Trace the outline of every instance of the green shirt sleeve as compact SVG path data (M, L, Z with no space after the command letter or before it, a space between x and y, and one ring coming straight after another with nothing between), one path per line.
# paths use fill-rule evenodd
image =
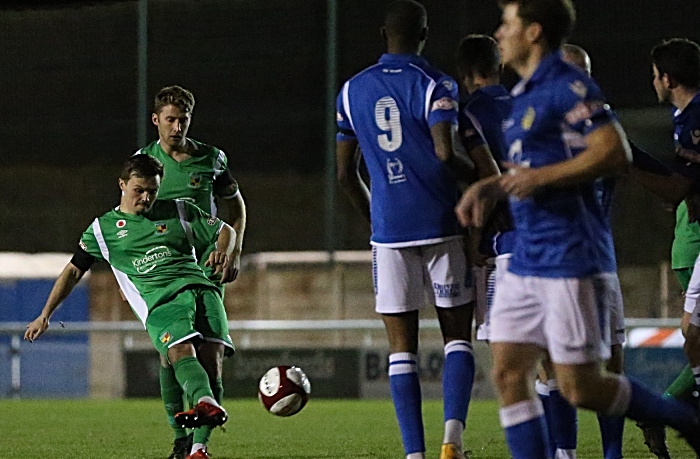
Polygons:
M82 235L79 244L80 248L92 256L99 260L104 260L103 256L94 233L93 225L98 224L96 219L85 231Z
M215 243L222 228L223 228L224 222L218 218L212 216L205 212L195 205L189 202L182 200L183 205L184 203L187 219L190 225L195 246L202 244L209 245Z

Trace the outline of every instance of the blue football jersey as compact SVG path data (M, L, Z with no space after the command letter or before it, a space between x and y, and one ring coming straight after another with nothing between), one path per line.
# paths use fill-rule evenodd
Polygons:
M512 99L505 87L501 85L494 85L477 89L465 98L460 108L459 121L459 127L460 137L467 151L484 144L488 146L494 158L500 166L503 161L507 161L507 149L503 129L504 122L509 117L512 107ZM481 248L486 253L490 252L494 255L512 253L515 241L515 234L512 230L504 233L484 234L485 238L490 239L490 246Z
M581 277L603 272L612 272L616 269L612 236L609 223L596 189L595 181L569 187L553 187L541 190L533 196L522 200L511 197L510 202L517 233L515 248L508 268L517 275L560 278L567 277ZM506 140L509 146L508 156L510 161L521 166L536 168L568 160L585 149L585 136L596 128L616 120L594 80L562 61L560 53L556 52L545 57L529 80L523 80L513 88L513 107L511 116L506 123Z
M697 182L700 182L700 93L697 93L683 110L675 110L673 114L675 157L672 167L674 171L683 175Z
M372 244L396 247L433 243L457 236L460 230L454 210L459 194L456 180L436 155L430 128L441 121L456 125L458 113L458 87L452 78L429 66L424 59L416 55L384 54L376 64L359 73L345 83L337 99L338 140L357 139L370 176L371 200Z

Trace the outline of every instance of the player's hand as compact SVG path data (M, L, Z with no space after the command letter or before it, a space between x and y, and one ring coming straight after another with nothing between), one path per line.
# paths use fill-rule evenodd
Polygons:
M519 199L523 199L532 196L542 185L540 173L537 169L519 166L512 163L506 163L503 164L509 171L500 178L501 188L507 193Z
M214 269L213 275L221 274L221 278L220 283L223 284L233 281L237 272L234 273L234 261L224 252L217 250L215 250L210 253L209 257L205 263L206 266L215 268Z
M460 223L464 227L475 227L479 228L483 226L488 208L493 204L487 199L482 196L482 188L478 183L467 188L462 197L455 208L455 212Z
M42 315L40 315L26 326L26 330L24 336L24 340L27 341L32 342L39 337L48 329L49 325L49 320Z
M230 257L231 263L231 268L232 276L231 281L236 280L238 276L240 271L241 261L241 253L235 250Z

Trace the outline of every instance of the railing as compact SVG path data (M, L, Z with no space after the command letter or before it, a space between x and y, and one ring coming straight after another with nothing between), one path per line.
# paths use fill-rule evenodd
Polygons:
M305 331L361 331L369 332L383 329L385 324L380 320L367 319L365 320L239 320L229 321L229 328L239 333L267 331L273 332L286 331L292 332ZM101 321L99 322L54 322L47 333L54 334L69 334L99 332L120 332L124 334L126 339L130 334L145 332L143 325L138 321ZM21 344L26 324L21 322L0 322L0 335L11 335L10 345L11 367L11 396L18 397L21 389ZM626 329L641 327L680 327L680 319L646 319L630 318L626 320ZM423 319L420 323L421 330L440 330L438 319ZM131 340L125 339L124 346L129 349Z

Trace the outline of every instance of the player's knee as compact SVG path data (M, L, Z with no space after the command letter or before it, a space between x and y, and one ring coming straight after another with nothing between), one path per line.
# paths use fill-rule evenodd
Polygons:
M595 382L595 378L582 377L573 379L559 379L558 385L560 393L569 403L575 407L589 408L594 409L598 395L597 386Z
M492 370L492 378L500 393L504 393L510 390L528 385L528 379L529 372L525 369L502 366L494 366Z
M685 337L684 348L685 354L689 356L700 357L700 328L690 323L686 330Z

